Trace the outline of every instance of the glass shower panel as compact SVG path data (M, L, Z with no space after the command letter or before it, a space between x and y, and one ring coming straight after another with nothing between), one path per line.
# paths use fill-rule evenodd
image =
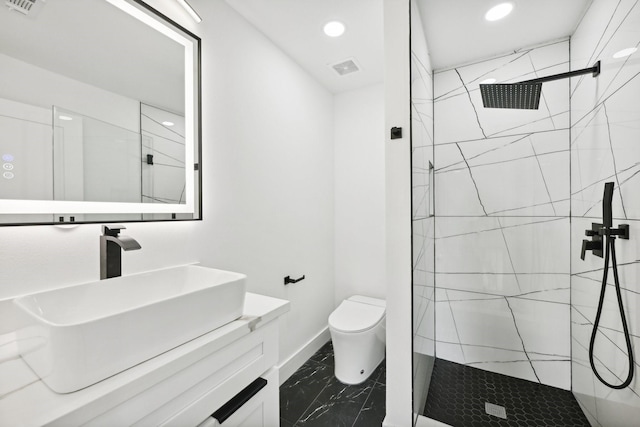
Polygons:
M423 410L426 400L435 357L435 302L434 259L435 242L434 238L433 167L433 80L428 51L418 10L412 3L411 16L411 118L412 189L413 293L413 400L414 423Z

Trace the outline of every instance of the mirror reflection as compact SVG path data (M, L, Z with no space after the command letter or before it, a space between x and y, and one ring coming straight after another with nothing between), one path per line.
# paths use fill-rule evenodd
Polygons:
M199 215L198 138L198 38L153 13L138 1L104 0L58 0L46 2L39 0L27 11L16 6L0 8L0 105L0 223L167 219L191 219ZM154 18L151 25L121 10L123 4ZM14 207L19 202L24 210Z

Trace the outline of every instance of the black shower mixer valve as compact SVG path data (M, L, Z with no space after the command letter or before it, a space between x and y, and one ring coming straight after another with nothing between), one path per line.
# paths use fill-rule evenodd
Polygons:
M629 240L629 224L620 224L619 228L609 228L603 227L598 230L598 234L601 236L616 236L622 239ZM584 234L589 235L587 232L592 230L586 230Z
M609 236L612 238L618 237L627 240L629 239L629 224L620 224L619 228L612 228L606 227L602 224L598 223L592 223L592 228L585 230L585 235L592 238L591 240L585 239L582 242L581 257L582 261L585 259L586 251L592 251L593 255L603 258L603 236Z

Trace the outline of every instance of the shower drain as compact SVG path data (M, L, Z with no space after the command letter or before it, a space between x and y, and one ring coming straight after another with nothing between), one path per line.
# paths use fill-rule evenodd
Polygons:
M490 403L486 402L485 403L485 412L489 415L495 416L503 419L507 419L505 407Z

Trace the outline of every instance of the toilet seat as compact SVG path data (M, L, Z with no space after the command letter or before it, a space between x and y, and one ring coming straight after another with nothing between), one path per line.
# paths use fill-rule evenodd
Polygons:
M376 326L384 318L385 312L385 307L376 305L372 305L360 302L349 300L345 300L340 305L329 317L328 322L330 327L337 331L345 333L356 333L368 330Z

